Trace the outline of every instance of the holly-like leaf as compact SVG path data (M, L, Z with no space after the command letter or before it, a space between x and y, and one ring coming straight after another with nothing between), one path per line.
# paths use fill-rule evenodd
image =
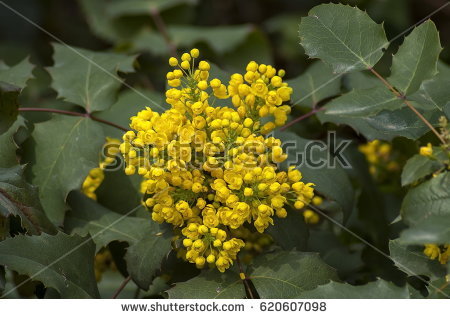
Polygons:
M15 136L18 131L25 128L25 119L22 117L20 115L10 128L6 132L0 135L0 143L2 150L0 153L0 166L5 168L14 166L19 163L16 153L18 146L15 140Z
M331 66L335 73L342 73L370 68L374 66L383 55L383 48L386 48L388 44L383 26L376 23L364 12L355 7L339 4L322 4L311 9L307 17L302 18L299 29L301 44L304 48L307 54L312 58L319 58Z
M387 79L393 86L405 95L408 95L418 90L423 81L432 77L437 73L437 63L439 55L442 49L440 45L439 34L433 22L428 20L413 30L406 38L393 58L391 76Z
M16 120L18 115L18 104L17 100L20 92L20 88L6 84L0 82L0 134L6 133Z
M174 299L241 299L246 297L244 286L240 278L238 273L230 269L223 273L221 273L215 269L202 271L201 274L185 282L179 282L172 288L167 291L169 298Z
M402 172L401 179L402 186L412 184L425 177L435 172L444 167L444 164L438 161L422 155L416 154L408 160L404 167Z
M293 92L291 99L294 105L298 105L311 107L315 107L320 101L338 94L340 91L341 78L332 72L331 68L320 61L316 61L302 74L296 78L287 81L289 85L293 88Z
M145 235L153 233L153 226L154 222L148 219L134 217L130 216L134 211L127 212L128 214L122 215L114 212L102 206L78 191L72 191L68 197L68 204L71 209L66 216L65 223L65 227L69 232L85 236L90 235L97 246L97 250L106 246L113 241L122 241L131 244L137 244Z
M440 72L439 74L431 79L424 81L421 85L419 90L410 96L410 99L416 102L420 108L437 109L442 111L447 104L450 103L450 91L447 89L450 85L450 80L449 75L444 73L445 72Z
M423 252L424 246L410 246L402 244L399 239L389 241L390 255L396 266L401 270L411 276L425 275L426 276L433 280L438 278L442 278L446 274L445 267L436 260L429 259Z
M345 283L330 282L330 283L320 286L313 290L302 293L296 298L309 299L307 298L316 299L410 299L410 294L406 286L402 287L398 287L392 283L379 279L377 281L371 282L364 285L355 286Z
M401 236L402 242L413 244L420 243L430 243L445 244L450 242L450 173L446 171L410 190L405 197L401 209L401 214L402 218L406 223L414 228L409 230L409 232Z
M15 65L10 67L0 62L0 82L2 82L15 86L19 88L23 88L26 86L26 82L32 77L32 73L34 66L30 62L28 58L26 58L19 63Z
M374 116L370 115L357 117L347 116L328 115L323 112L318 112L317 116L322 123L331 122L337 124L344 124L350 126L357 132L363 135L370 140L379 139L389 141L396 137L401 136L414 140L419 138L429 131L429 128L406 106L394 111L385 110ZM432 124L436 125L442 113L433 111L428 111L422 113Z
M275 137L293 144L288 145L286 151L289 157L285 164L293 165L297 166L303 176L302 181L315 183L315 189L329 199L337 202L344 212L344 220L346 220L352 211L354 203L354 190L347 174L343 168L336 162L334 166L329 162L330 158L327 147L321 144L311 148L313 141L304 139L293 133L277 131L273 133ZM317 163L322 161L323 165L308 165L311 163Z
M54 233L56 230L43 212L41 205L39 201L37 189L33 186L27 183L23 175L23 168L19 166L8 168L0 168L0 214L7 218L11 215L20 217L22 225L29 233L34 235L39 234L43 231L49 233Z
M163 259L171 251L171 230L163 229L156 223L149 218L147 219L129 216L135 211L132 210L123 215L116 213L105 208L86 196L79 192L71 192L68 198L68 203L72 210L67 214L65 222L66 229L72 233L75 233L83 236L90 235L96 244L98 250L103 247L114 241L120 241L127 242L130 246L127 250L125 257L127 264L127 270L136 284L144 290L148 290Z
M354 117L358 118L362 116L372 116L377 114L383 110L387 110L392 111L400 109L404 104L401 100L383 87L376 87L374 88L364 89L352 91L337 98L327 104L325 109L324 114L334 117L335 116Z
M103 131L99 124L89 119L80 117L55 116L50 120L36 125L32 136L36 143L35 150L35 163L32 167L33 178L32 183L39 187L39 193L41 202L47 215L52 222L58 225L62 224L64 217L66 197L71 190L79 189L84 179L91 169L98 166L99 153L104 141Z
M258 256L246 272L247 277L251 280L259 296L264 299L275 298L293 298L304 291L313 289L332 280L338 280L335 270L321 261L317 254L313 253L306 253L294 251L281 251ZM213 299L220 298L226 299L237 298L245 298L245 293L244 286L238 274L230 269L222 274L213 268L213 270L205 271L198 276L183 283L178 283L171 289L167 291L170 298L209 298Z
M39 236L31 236L19 235L0 242L0 264L6 266L10 269L27 276L34 280L40 281L47 287L55 288L60 294L62 298L98 298L99 295L95 281L94 268L93 262L94 258L95 246L89 237L85 238L75 235L70 236L63 233L59 233L54 236L43 234ZM11 292L6 291L4 296L6 296Z
M69 102L79 105L85 108L87 112L99 111L108 109L116 100L116 94L123 82L116 72L132 72L135 56L130 56L114 53L110 53L96 52L74 47L70 47L58 44L54 44L54 67L47 68L53 80L52 87L58 92L58 96Z
M324 284L332 280L339 280L335 270L323 262L317 253L307 253L292 251L291 252L283 251L275 253L263 255L257 258L254 263L250 266L249 275L260 297L264 299L275 298L292 298L300 294L301 292L314 289L319 285Z
M155 277L155 273L161 268L161 262L171 250L171 241L172 233L171 229L163 229L153 222L153 226L151 232L144 234L141 240L128 248L125 257L127 264L127 269L134 281L141 289L148 290L152 282Z

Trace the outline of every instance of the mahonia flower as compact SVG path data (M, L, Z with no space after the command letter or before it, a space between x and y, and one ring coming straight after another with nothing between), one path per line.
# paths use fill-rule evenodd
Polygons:
M103 249L95 255L94 264L95 277L97 282L101 281L104 272L108 271L106 270L116 271L117 269L110 251L107 249Z
M301 172L291 166L288 171L279 171L278 164L287 159L279 139L263 136L286 122L290 107L284 103L290 100L292 90L282 79L285 72L253 61L248 64L245 74L233 74L227 85L217 78L209 79L210 63L201 60L196 68L195 60L199 55L198 49L194 49L183 54L180 61L173 57L169 59L169 65L176 68L166 74L169 88L166 92L166 101L172 107L160 115L148 106L131 118L131 130L124 134L120 149L126 161L125 174L140 174L144 178L140 188L144 195L144 204L150 211L155 222L172 224L174 228L182 228L183 244L186 248L186 259L200 268L207 264L217 267L221 273L231 266L241 248L246 245L241 239L232 237L232 231L251 224L260 234L274 222L274 217L283 218L288 214L284 205L292 205L299 210L308 205L314 196L313 184L303 182ZM233 107L220 106L220 100L230 99Z
M399 169L398 163L391 159L392 147L389 143L383 142L379 140L374 140L359 146L358 150L364 154L369 164L369 171L372 175L376 176L380 169L385 169L388 171L395 171Z
M109 165L113 163L115 157L119 152L118 146L122 143L117 139L107 137L104 147L110 147L107 156L99 163L99 167L91 169L88 175L83 182L81 191L88 197L94 200L98 200L95 192L104 180L104 169Z
M432 144L430 143L428 143L427 146L422 146L419 151L420 155L428 157L431 157L433 155L433 151Z
M441 246L434 244L426 244L423 253L431 259L433 260L437 259L441 264L445 264L449 261L450 257L450 244L446 244Z

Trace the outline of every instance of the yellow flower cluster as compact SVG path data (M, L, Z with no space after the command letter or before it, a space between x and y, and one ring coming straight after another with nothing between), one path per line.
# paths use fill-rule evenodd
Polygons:
M314 195L313 183L303 183L301 173L293 167L287 171L279 171L277 165L287 159L279 139L263 136L286 122L290 107L282 103L289 101L292 90L282 79L284 70L277 71L271 66L249 62L245 74L232 74L227 86L218 79L209 79L210 63L201 60L196 68L195 60L199 55L198 49L194 49L189 53L184 53L179 61L175 58L169 58L169 65L176 67L166 75L170 88L166 93L166 101L172 107L160 115L148 107L131 118L131 130L124 134L120 149L127 163L125 174L140 174L144 179L141 187L145 195L144 203L152 212L152 219L160 223L165 222L181 228L185 239L183 243L187 250L186 259L200 268L207 264L215 266L222 272L232 265L238 252L246 244L240 239L231 236L231 231L249 224L261 233L272 223L274 215L283 218L288 214L284 206L289 204L300 210L309 204ZM230 98L234 107L218 106L213 103ZM272 116L274 121L261 124L264 119Z
M83 182L81 191L88 197L94 200L97 200L96 191L103 181L104 179L104 168L113 163L115 157L119 152L118 146L122 143L117 139L106 137L106 143L104 147L108 147L109 149L107 156L105 156L103 160L100 160L99 167L91 169L88 175Z
M431 259L433 260L437 259L441 264L447 264L450 258L450 244L441 245L441 246L434 244L426 244L423 253Z
M392 147L389 143L383 142L379 140L374 140L359 146L359 151L364 154L369 164L369 170L371 174L375 176L380 170L385 169L388 171L393 171L398 170L399 166L396 162L391 159Z
M420 155L428 157L431 157L433 155L433 151L432 144L430 143L428 143L427 146L422 146L419 151Z
M103 249L95 255L94 264L94 268L96 280L97 282L101 281L103 273L107 271L107 270L116 271L116 266L113 260L113 258L109 250L107 249Z

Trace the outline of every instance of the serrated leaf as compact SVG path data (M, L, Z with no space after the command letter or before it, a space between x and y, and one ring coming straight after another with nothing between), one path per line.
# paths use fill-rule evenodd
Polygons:
M322 123L329 122L339 124L344 124L352 127L357 132L363 135L370 140L378 139L390 141L395 137L402 136L414 140L419 138L430 130L408 107L403 107L394 111L382 111L374 116L361 116L359 117L328 115L323 112L318 112L317 116ZM442 113L433 111L427 111L422 114L434 125L438 124L438 120Z
M43 234L39 236L31 236L19 235L0 242L0 264L5 265L10 269L14 270L21 274L29 276L34 280L40 281L47 287L55 288L60 294L62 298L98 298L99 295L95 281L94 268L93 262L94 258L95 247L90 238L85 238L77 236L70 236L63 233L59 233L54 236ZM5 296L10 292L6 291Z
M97 123L89 119L80 117L55 116L50 120L36 125L32 136L36 143L35 152L35 163L32 167L33 178L32 183L39 187L40 200L45 211L50 220L57 225L61 225L64 218L66 196L71 190L79 189L84 179L91 169L98 166L99 153L104 141L102 127Z
M259 256L249 268L246 273L247 277L251 280L257 292L262 299L276 298L293 298L304 291L313 289L319 285L324 284L331 280L338 280L335 270L321 261L317 254L311 253L280 251ZM202 272L200 275L183 283L176 283L175 287L167 291L170 298L208 298L212 299L221 298L225 299L236 298L245 298L245 293L244 286L238 274L230 269L222 274L215 269Z
M118 214L100 205L77 190L69 194L67 202L71 209L66 215L65 224L66 231L84 236L90 235L97 246L97 250L106 246L113 241L122 241L131 244L138 243L144 236L153 232L153 220Z
M355 7L339 4L322 4L311 9L307 17L302 18L299 29L301 44L304 47L306 54L313 58L319 58L331 65L335 73L342 73L359 70L367 69L373 67L383 55L382 49L387 47L388 42L382 25L377 24L364 12Z
M17 100L20 93L20 88L8 84L0 83L0 134L6 133L16 120L18 115L18 104Z
M30 62L28 58L26 58L19 63L13 66L9 67L2 63L0 63L0 82L2 82L15 86L19 88L23 88L26 86L26 82L32 77L32 73L34 66Z
M431 243L444 244L450 242L450 173L446 171L410 190L405 197L401 209L401 214L402 218L408 225L413 226L416 230L409 230L409 236L402 234L401 238L404 243L417 243L418 240L424 243Z
M432 77L437 73L437 63L439 55L442 49L440 45L439 34L433 22L428 20L413 30L406 38L393 58L391 75L387 80L403 94L408 95L418 90L423 81Z
M313 290L302 293L296 298L326 299L409 299L410 295L406 286L402 287L398 287L392 283L379 279L377 281L371 282L363 285L355 286L345 283L330 282L330 283L320 286Z
M0 167L11 167L17 165L19 162L16 153L18 146L16 143L15 138L16 133L21 129L25 128L25 119L22 117L20 115L10 128L6 132L0 135L0 145L2 146L2 150L0 153Z
M8 168L0 168L0 214L8 218L10 215L19 216L21 220L22 226L26 229L29 234L37 235L43 231L49 233L55 233L56 230L43 212L38 196L38 192L36 188L26 182L23 173L23 168L19 166Z
M263 255L257 258L254 263L250 266L249 276L257 291L260 297L264 299L277 298L293 298L304 291L315 289L319 285L324 284L332 280L339 280L335 270L323 262L317 253L308 253L292 251L291 252L283 251L275 253Z
M431 260L423 253L424 247L422 246L409 246L401 243L399 239L389 241L389 247L390 255L392 260L398 268L410 276L415 276L424 275L433 280L445 276L445 268L436 260Z
M444 167L444 164L438 161L422 155L416 154L408 160L404 167L402 172L401 179L402 186L412 184Z
M404 102L383 87L377 87L368 89L354 90L335 99L326 105L324 115L335 116L355 117L368 116L372 116L377 114L383 110L393 111L402 108Z
M58 44L54 44L54 66L47 68L53 80L52 87L58 92L58 96L69 102L79 105L85 108L87 112L99 111L108 109L116 100L116 95L118 90L122 84L122 80L118 76L117 72L132 72L135 56L129 56L113 53L96 52L74 47L70 47Z
M241 279L239 278L239 274L230 269L223 273L221 273L215 269L202 271L201 274L185 282L179 282L172 288L167 291L169 298L174 299L240 299L245 298L245 293L244 286Z
M439 74L431 79L424 81L421 85L419 90L410 96L410 99L416 102L420 108L437 109L442 111L447 104L450 103L450 91L447 89L450 85L450 79L448 75L441 71Z
M334 168L329 165L315 168L305 162L305 158L308 154L303 154L303 163L296 163L303 176L303 181L307 182L311 182L315 184L315 189L326 197L337 202L341 207L344 213L344 220L346 220L353 209L354 201L354 190L347 174L341 166L337 165ZM295 147L291 147L287 149L288 161L296 162L299 158L300 154L306 152L307 145L313 141L304 139L293 133L276 131L273 136L287 142L295 143ZM321 160L327 161L329 150L316 148L312 149L310 160L317 162Z
M309 234L309 230L307 226L304 221L304 217L302 216L301 212L292 209L288 211L288 214L286 218L276 218L274 224L269 226L266 231L273 239L275 243L281 247L285 250L293 250L291 249L306 250Z
M161 262L171 250L171 238L172 236L170 228L164 230L155 223L153 223L152 231L144 235L140 241L130 246L127 250L125 257L127 264L127 269L135 283L142 289L148 290L154 278L156 273L161 267Z
M288 85L293 88L293 92L291 99L294 105L298 104L299 105L311 107L315 107L320 101L338 94L340 91L341 78L334 75L330 67L319 61L316 61L302 74L296 78L287 81Z

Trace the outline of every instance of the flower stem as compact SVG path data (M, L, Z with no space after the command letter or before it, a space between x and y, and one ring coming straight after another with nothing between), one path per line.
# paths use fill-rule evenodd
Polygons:
M240 261L239 256L236 256L236 262L238 266L240 274L243 274L243 276L246 277L242 279L242 281L248 294L250 298L251 299L255 299L251 288L248 282L248 279L244 271Z
M310 117L320 111L324 109L324 107L318 107L320 108L315 108L311 111L305 114L304 114L288 123L279 129L282 131L286 129L294 124L303 120Z
M55 113L67 115L72 116L76 116L89 118L95 121L111 126L126 132L128 131L128 129L117 124L100 118L94 116L89 113L84 113L68 111L49 108L19 108L18 111L21 112L42 112Z
M154 23L159 32L163 37L165 41L169 51L172 56L176 56L176 47L172 40L171 39L169 34L165 23L161 16L159 10L154 7L150 9L150 13L152 17Z
M131 280L131 276L128 276L128 277L124 279L124 280L119 287L115 292L112 297L112 299L116 299L121 292L126 286L130 281Z

